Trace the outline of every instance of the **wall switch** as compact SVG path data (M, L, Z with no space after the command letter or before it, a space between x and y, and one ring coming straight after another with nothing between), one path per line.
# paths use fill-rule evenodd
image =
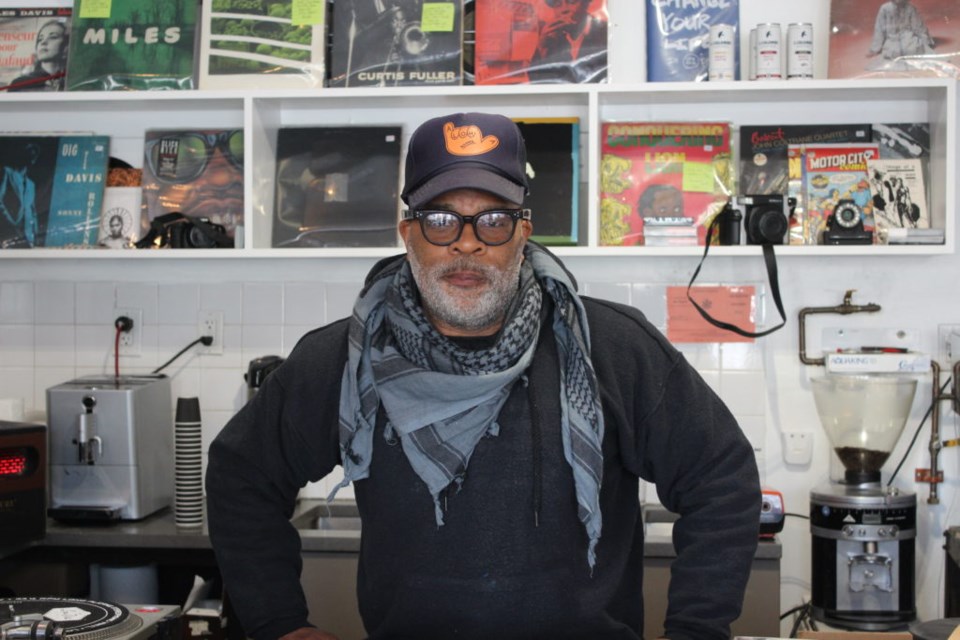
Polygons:
M141 309L133 308L114 308L114 318L125 316L129 318L133 321L133 325L130 331L120 333L117 345L117 351L118 355L128 357L138 357L141 355L142 335L143 328L142 323L143 314Z
M813 437L813 433L806 431L798 431L794 432L782 432L784 461L788 464L801 465L809 465L812 459Z

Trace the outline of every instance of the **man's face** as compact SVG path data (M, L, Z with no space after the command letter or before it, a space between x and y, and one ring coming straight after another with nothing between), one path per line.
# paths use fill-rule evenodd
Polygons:
M116 238L121 236L123 223L121 219L117 216L113 216L109 221L109 231L112 237Z
M683 214L683 208L682 195L677 191L670 189L658 190L654 195L651 208L644 209L640 214L645 217L656 216L678 216Z
M494 334L502 325L505 313L517 291L523 248L533 226L527 221L519 221L511 240L502 245L488 246L477 239L470 224L465 224L459 240L447 246L437 246L424 239L418 220L401 221L399 229L406 247L413 275L419 289L425 314L442 334L452 336L477 336ZM482 191L463 189L444 193L422 208L441 209L469 216L492 209L514 209L518 206Z

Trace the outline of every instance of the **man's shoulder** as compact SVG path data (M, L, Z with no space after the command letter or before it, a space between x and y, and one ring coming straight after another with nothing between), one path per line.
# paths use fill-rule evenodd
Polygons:
M349 328L349 318L345 318L312 330L302 336L292 350L288 359L294 364L308 364L312 367L329 363L335 368L342 368L343 363L346 359Z

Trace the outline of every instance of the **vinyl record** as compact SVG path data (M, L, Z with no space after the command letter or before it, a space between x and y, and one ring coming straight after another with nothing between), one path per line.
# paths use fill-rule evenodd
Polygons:
M104 639L121 635L128 635L143 625L140 617L131 614L123 605L79 599L41 597L43 598L20 598L0 600L0 624L7 622L6 617L12 612L17 616L40 615L45 619L56 623L64 628L64 637L70 640L81 640Z

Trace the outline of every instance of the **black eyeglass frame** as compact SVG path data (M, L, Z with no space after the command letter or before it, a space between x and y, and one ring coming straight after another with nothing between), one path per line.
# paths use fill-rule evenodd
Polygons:
M464 227L467 223L471 224L475 238L488 246L499 246L507 243L512 239L516 231L516 225L519 220L530 220L532 216L532 210L527 208L519 209L494 209L482 211L472 216L465 216L453 211L441 209L403 209L402 214L402 220L418 220L423 237L429 242L437 246L448 246L457 242L461 238ZM478 232L476 221L480 217L490 214L507 214L512 221L513 225L507 237L502 242L486 242ZM430 239L424 226L424 221L428 214L434 213L452 215L458 220L459 226L456 236L448 242L439 243Z

